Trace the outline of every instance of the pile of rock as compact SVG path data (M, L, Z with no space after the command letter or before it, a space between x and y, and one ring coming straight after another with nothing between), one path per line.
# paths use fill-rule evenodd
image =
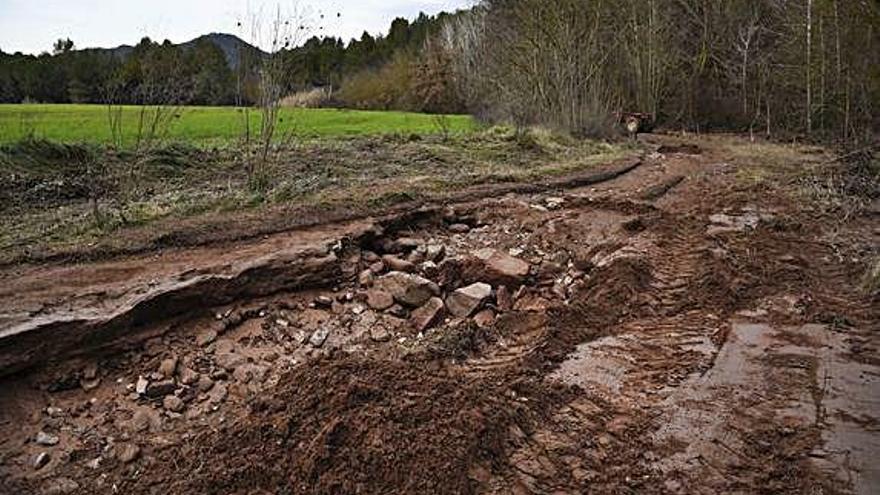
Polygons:
M429 243L408 237L379 243L379 247L387 252L381 256L371 251L364 251L362 255L363 269L357 278L362 291L358 295L372 310L408 319L410 326L418 332L423 332L447 320L462 320L472 318L478 325L487 326L493 323L497 312L513 309L513 292L529 282L531 267L529 263L502 251L486 248L462 256L447 256L447 249L443 244Z

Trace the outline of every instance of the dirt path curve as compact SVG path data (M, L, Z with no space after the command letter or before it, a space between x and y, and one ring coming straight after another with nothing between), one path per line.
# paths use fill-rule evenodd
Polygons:
M1 272L0 366L20 371L0 379L0 492L83 493L114 491L133 493L876 493L880 486L875 460L880 454L880 342L878 304L856 284L865 265L853 259L878 241L863 234L878 231L876 216L843 226L794 203L782 190L788 183L743 181L760 175L743 163L780 155L792 165L817 159L813 154L730 138L683 139L669 136L648 136L652 149L639 164L607 175L467 194L453 205L270 235L264 238L77 265L30 266ZM382 294L390 279L411 289ZM472 303L473 310L457 317L450 309ZM386 273L389 266L424 278Z

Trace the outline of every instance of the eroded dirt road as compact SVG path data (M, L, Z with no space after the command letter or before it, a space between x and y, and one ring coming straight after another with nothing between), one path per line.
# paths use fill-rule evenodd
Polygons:
M396 215L279 234L262 239L79 265L15 267L0 273L0 492L9 493L873 493L880 491L880 381L878 302L858 287L868 254L877 253L880 218L865 215L842 225L781 194L780 184L743 182L743 167L731 155L750 144L732 138L692 140L655 136L640 163L615 164L607 181L560 181L557 188L518 191ZM805 151L790 160L824 160Z

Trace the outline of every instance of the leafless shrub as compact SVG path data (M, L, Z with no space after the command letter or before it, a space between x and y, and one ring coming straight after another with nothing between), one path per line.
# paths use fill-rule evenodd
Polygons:
M264 47L268 51L260 53L256 66L258 74L257 110L260 116L259 126L255 131L251 129L250 109L245 107L242 112L244 120L243 131L243 159L249 179L250 187L257 192L264 193L268 189L271 175L271 168L278 155L278 151L287 147L292 141L294 135L292 131L279 137L277 133L280 120L280 112L289 77L284 62L284 52L300 44L306 37L310 31L307 12L296 4L287 12L277 5L274 13L270 18L258 13L250 17L250 37L253 45Z

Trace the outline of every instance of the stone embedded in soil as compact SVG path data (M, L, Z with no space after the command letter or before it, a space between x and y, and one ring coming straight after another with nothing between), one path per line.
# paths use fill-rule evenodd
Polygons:
M492 309L488 309L488 308L478 312L474 317L473 320L476 325L480 328L486 328L490 327L494 324L495 320L495 313Z
M500 311L510 311L513 307L513 301L512 296L509 290L506 286L502 285L496 289L496 302L497 306Z
M136 460L140 455L141 451L139 447L134 444L129 443L117 446L117 451L116 456L119 461L125 464L128 464Z
M42 468L50 462L51 458L50 454L46 452L41 452L35 456L33 460L32 465L34 469L38 470Z
M422 243L422 241L418 239L409 237L401 237L395 241L399 249L407 251L413 250L418 248Z
M330 333L330 326L323 326L312 333L309 339L309 343L314 347L320 347L324 344L328 337Z
M392 255L383 255L382 260L391 272L406 272L410 273L416 271L416 265L411 262Z
M481 262L481 279L495 285L503 285L516 286L521 284L529 274L530 269L530 265L524 261L520 259L498 250L490 248L486 248L474 252L473 257Z
M459 223L456 223L449 225L448 230L453 233L467 233L472 229L467 224Z
M152 398L161 398L174 392L176 388L176 383L172 380L162 380L164 381L152 382L147 386L145 396Z
M358 282L360 286L365 287L371 287L375 280L375 274L371 270L367 269L360 272L358 278Z
M196 337L196 344L202 347L204 347L212 343L216 340L218 336L218 332L214 329L210 329L200 332Z
M378 275L382 274L385 270L385 264L380 258L380 260L373 263L367 268L376 275Z
M98 365L94 363L90 363L84 367L82 373L82 378L86 380L93 380L97 378L98 372Z
M220 383L214 385L208 394L208 398L211 403L216 404L222 403L226 398L228 394L228 387L224 384Z
M532 293L526 293L515 302L514 309L518 311L531 312L546 312L551 306L550 301L538 294Z
M137 394L142 396L146 394L147 389L149 385L149 381L145 378L140 375L135 386L135 390Z
M409 317L409 311L400 304L396 304L389 308L387 313L395 317L404 319Z
M176 396L172 395L167 395L163 400L163 406L166 410L174 412L179 413L183 411L185 407L184 401L180 398Z
M80 381L81 388L85 391L91 391L95 389L100 385L101 379L96 377L95 379L87 380L84 379Z
M440 272L438 265L433 261L427 261L419 265L419 271L426 277L430 278L434 278L438 276Z
M80 489L80 485L75 481L68 478L56 478L58 479L49 480L44 487L43 491L43 495L63 495L73 493Z
M227 371L231 372L237 367L246 361L245 357L235 352L222 352L215 354L214 359L216 364Z
M446 305L452 315L461 318L465 318L471 316L491 295L492 289L490 285L484 283L478 282L463 288L458 289L451 293L446 299Z
M376 288L383 290L391 294L394 300L399 303L412 307L419 307L426 303L430 298L440 294L440 288L433 282L420 276L401 272L390 272L376 281Z
M153 427L157 427L162 423L155 410L148 408L139 408L133 415L129 424L131 429L136 432L145 432Z
M429 244L426 249L426 260L436 263L442 260L446 253L446 249L444 245L440 244Z
M206 376L201 376L196 383L196 386L200 392L207 392L214 387L214 381L210 378Z
M167 378L171 378L175 375L178 363L177 357L172 357L162 361L158 369L158 371L163 377Z
M373 341L380 342L386 342L391 339L391 335L387 328L383 325L373 325L370 329L370 336Z
M315 298L314 301L315 305L319 307L323 307L327 308L332 306L334 301L331 297L323 295Z
M53 446L58 444L60 440L58 436L52 435L47 433L43 431L39 431L35 438L35 442L40 445L47 446Z
M197 372L188 367L184 367L180 372L180 382L185 385L193 385L199 380L200 376Z
M413 311L410 317L410 325L419 332L423 332L439 322L443 315L445 308L443 301L438 297L431 297L424 305Z
M391 307L394 303L394 298L390 293L382 290L374 289L367 292L367 304L374 310L382 311Z

